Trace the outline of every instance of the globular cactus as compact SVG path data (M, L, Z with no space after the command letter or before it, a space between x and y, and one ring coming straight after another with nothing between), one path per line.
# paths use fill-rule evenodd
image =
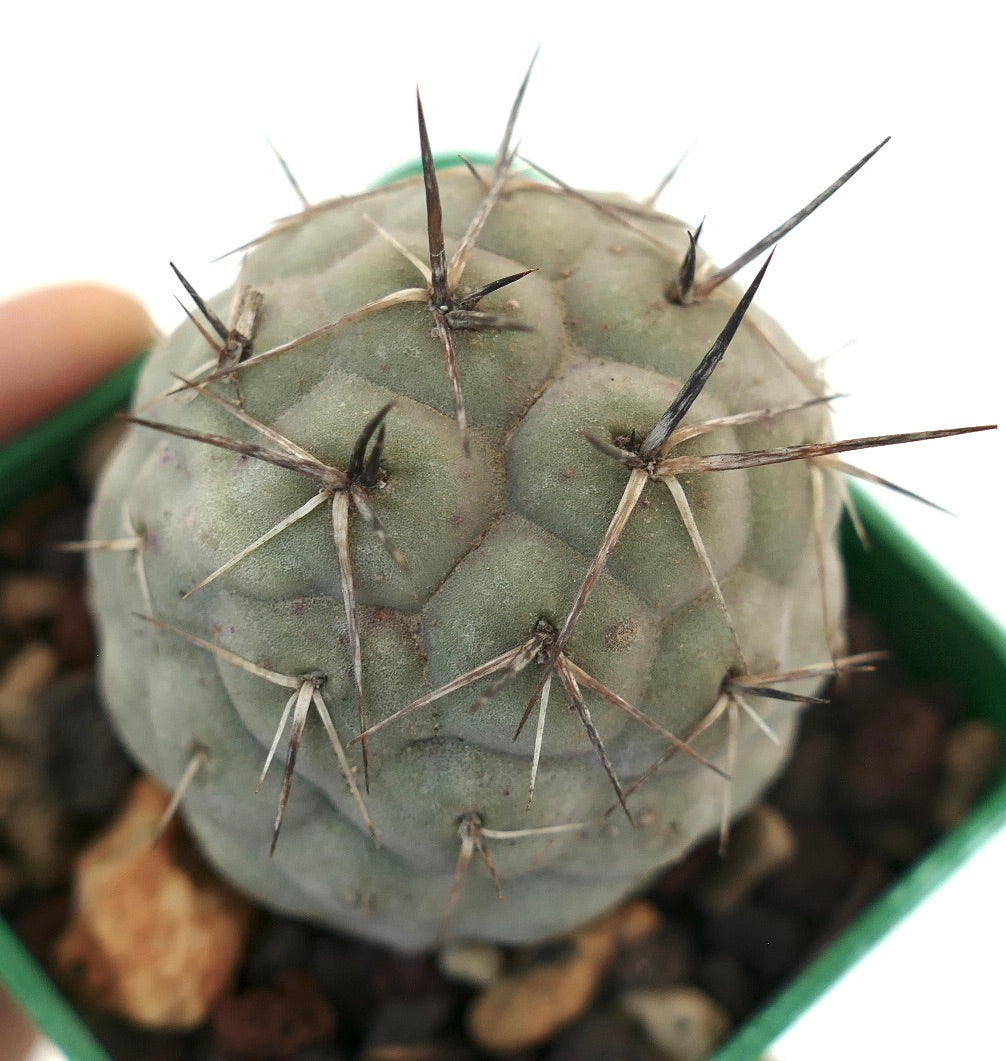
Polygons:
M787 230L784 225L728 269L713 270L686 225L627 198L593 196L513 171L509 142L516 106L494 166L435 172L420 107L423 179L406 179L357 197L307 207L250 247L234 291L207 305L183 279L198 309L149 359L134 404L134 423L106 472L89 529L104 697L124 740L143 765L181 796L181 811L211 862L241 887L278 909L410 950L452 936L522 942L561 934L608 907L756 799L784 762L801 707L840 660L843 588L834 532L843 503L835 453L891 439L831 443L826 390L812 366L774 322L748 304L765 268L742 297L729 276Z

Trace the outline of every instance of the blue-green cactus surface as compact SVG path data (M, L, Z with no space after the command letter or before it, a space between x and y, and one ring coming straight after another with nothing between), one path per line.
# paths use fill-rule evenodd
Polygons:
M516 943L559 935L607 908L758 798L787 757L801 703L757 695L759 682L808 696L819 689L822 667L790 681L791 670L829 662L839 651L843 593L834 533L842 503L835 476L821 459L773 463L728 457L830 440L823 385L785 333L755 307L735 312L742 293L699 256L690 279L690 234L682 223L624 199L581 196L492 167L431 173L303 211L252 247L234 289L201 308L150 357L133 405L136 419L105 473L90 529L92 594L101 642L101 685L118 728L135 757L170 789L185 782L180 811L211 862L241 887L271 906L407 950L472 936ZM701 387L696 372L712 348L722 360Z

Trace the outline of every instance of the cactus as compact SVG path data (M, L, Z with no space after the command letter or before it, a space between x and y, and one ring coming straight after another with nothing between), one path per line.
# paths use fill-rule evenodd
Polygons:
M868 662L842 659L842 581L835 532L843 501L838 452L908 439L908 435L832 442L827 390L804 355L751 301L766 268L742 294L730 277L809 213L874 153L731 266L715 271L698 248L698 233L646 203L576 192L560 181L516 172L510 141L525 78L493 165L436 171L421 106L418 110L423 176L302 210L249 246L235 290L208 304L176 269L195 306L187 323L157 349L144 369L125 438L105 473L88 532L104 694L120 734L142 765L169 786L206 855L227 876L270 906L407 950L455 936L521 942L563 934L632 891L756 799L784 763L802 704L815 698L827 672Z

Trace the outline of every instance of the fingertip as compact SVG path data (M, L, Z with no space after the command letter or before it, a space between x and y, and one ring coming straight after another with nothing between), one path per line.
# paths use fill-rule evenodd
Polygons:
M133 295L109 286L89 281L31 290L0 303L0 439L10 437L86 390L120 364L147 347L156 331L144 307Z

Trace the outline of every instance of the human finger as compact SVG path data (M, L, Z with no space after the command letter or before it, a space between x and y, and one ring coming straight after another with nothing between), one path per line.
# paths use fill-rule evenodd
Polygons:
M155 331L146 310L131 294L103 285L89 282L62 285L27 292L0 303L0 440L10 437L88 388L125 360L147 347Z

